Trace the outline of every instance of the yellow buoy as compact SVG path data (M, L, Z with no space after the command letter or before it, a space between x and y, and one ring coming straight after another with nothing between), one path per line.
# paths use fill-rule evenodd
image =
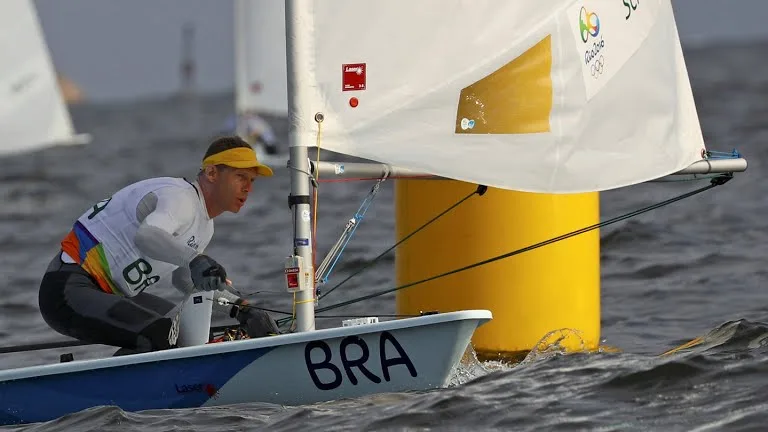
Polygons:
M425 310L451 311L463 309L490 309L494 320L478 329L473 339L473 345L479 356L485 358L518 358L535 347L542 348L554 342L567 350L595 350L600 344L600 272L599 231L589 232L485 265L402 290L397 293L398 314L416 314ZM483 196L474 196L406 241L397 249L396 272L398 285L414 282L543 241L599 222L599 193L558 195L525 193L490 188ZM398 240L409 234L439 213L476 189L476 185L450 180L401 180L396 181L396 231Z

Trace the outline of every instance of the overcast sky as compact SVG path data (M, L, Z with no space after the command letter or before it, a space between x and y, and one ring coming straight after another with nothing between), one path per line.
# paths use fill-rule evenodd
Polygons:
M230 89L233 84L233 0L34 0L57 68L76 82L91 100L121 99L151 94L172 92L179 87L179 62L181 50L181 27L186 21L196 25L197 84L200 90ZM768 39L768 0L673 0L680 32L684 43L742 39Z

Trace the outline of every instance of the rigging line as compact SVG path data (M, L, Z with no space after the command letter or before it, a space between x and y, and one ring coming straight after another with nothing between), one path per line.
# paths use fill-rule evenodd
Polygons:
M339 182L362 181L377 180L381 177L353 177L348 178L335 178L328 179L318 180L319 183L335 183ZM429 175L402 175L398 176L388 176L389 179L431 179L435 176Z
M411 318L424 316L426 314L373 314L363 315L353 314L331 315L316 315L315 318L318 319L328 319L335 318L333 319L344 318L368 318L374 316L378 318ZM278 327L284 326L288 322L290 321L290 317L285 318L281 318L276 320Z
M662 178L654 180L651 182L662 183L668 183L691 182L712 179L721 176L721 174L690 174L686 175L679 175L680 178Z
M258 306L249 303L243 304L237 304L226 299L221 297L214 299L204 298L204 300L209 301L215 302L223 306L229 305L244 309L256 309L274 313L279 314L288 315L292 315L292 313Z
M317 268L316 262L317 248L317 237L316 237L319 200L319 186L318 182L320 178L320 173L318 169L313 186L313 200L314 207L312 211L313 218L311 232L312 256L312 264L313 268ZM318 129L316 139L316 166L319 166L321 149L322 126L322 122L318 122L317 127ZM316 291L316 284L314 284L314 288ZM317 295L313 295L314 298Z
M547 245L602 227L636 216L690 197L723 184L733 178L733 174L729 173L722 176L712 179L710 184L695 190L644 208L589 226L519 249L478 262L450 271L427 278L349 300L317 309L316 312L319 313L359 302L437 279L487 264Z
M284 295L286 291L266 290L258 290L260 291L256 291L249 293L245 294L241 297L245 299L246 298L254 297L254 296L262 294Z
M366 315L356 314L343 314L341 315L318 315L315 317L319 319L334 318L368 318L374 316L378 318L409 318L423 316L419 314L370 314Z
M293 165L289 164L287 166L288 169L297 171L298 172L302 173L308 176L309 180L313 183L313 186L317 181L314 175L309 172L310 171L303 170Z
M378 180L372 187L369 193L363 201L352 219L350 219L336 244L332 247L316 272L315 278L317 282L323 284L327 283L328 279L352 237L361 224L366 212L373 202L379 190L381 185L389 177L387 172L385 176Z
M386 254L435 221L467 200L474 195L477 194L481 197L487 191L487 187L483 185L479 185L476 190L472 192L434 217L387 249L374 258L359 269L318 297L318 301L322 299L349 280L371 267L375 263Z

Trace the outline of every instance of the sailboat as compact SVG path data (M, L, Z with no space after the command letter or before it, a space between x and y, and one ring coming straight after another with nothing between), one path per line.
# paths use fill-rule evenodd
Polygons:
M285 6L291 185L289 203L293 213L291 253L285 260L286 291L294 297L294 332L265 338L236 340L119 357L59 363L0 371L0 424L39 422L97 405L116 405L125 410L195 407L259 401L292 405L385 392L432 389L445 385L478 326L493 319L489 310L466 310L379 321L378 316L346 321L339 327L317 330L314 322L318 304L317 273L314 268L311 193L315 172L341 176L377 173L456 179L497 188L553 193L609 190L678 175L722 174L728 177L747 168L741 155L714 158L704 145L670 0L647 0L627 14L621 3L610 0L564 0L516 2L505 0L481 0L447 3L443 0L364 2L353 0L287 0ZM376 162L349 165L309 163L308 149L317 146ZM201 301L221 301L201 292Z
M287 144L277 136L269 122L270 118L284 118L288 115L286 81L285 9L284 2L271 0L235 0L234 16L235 66L235 106L234 131L253 145L260 159L277 166L285 166L288 158ZM249 128L261 131L263 140L249 138Z
M45 41L34 4L32 0L8 0L0 3L0 62L3 66L0 70L0 155L10 154L59 145L87 144L92 140L90 134L76 134L55 73L49 51Z

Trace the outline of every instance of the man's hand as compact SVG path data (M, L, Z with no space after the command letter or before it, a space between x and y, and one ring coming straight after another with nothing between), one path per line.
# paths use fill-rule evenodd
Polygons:
M237 319L240 324L244 327L250 338L257 338L272 335L279 335L281 333L275 321L265 311L249 306L246 300L239 299L230 311L230 316Z
M226 271L221 265L211 258L206 255L200 254L191 261L189 266L191 275L192 282L197 290L210 291L214 291L220 289L222 285L227 283Z

